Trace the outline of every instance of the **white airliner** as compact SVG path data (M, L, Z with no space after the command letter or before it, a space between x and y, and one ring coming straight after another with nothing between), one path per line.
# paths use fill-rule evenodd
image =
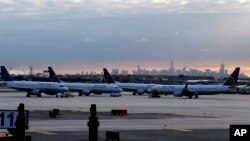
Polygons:
M53 82L42 82L24 81L14 81L7 70L4 66L1 66L1 74L3 81L1 82L0 83L1 86L7 87L20 91L26 91L27 93L27 95L25 96L29 97L32 95L36 95L37 97L41 97L41 93L44 93L50 95L57 95L58 93L62 93L70 91L69 90L64 84Z
M114 81L114 80L106 68L103 68L104 76L104 80L105 78L106 83L110 84L114 84L118 86L124 90L125 91L133 92L133 95L137 94L136 93L140 95L145 93L149 93L148 92L147 90L154 86L157 86L157 84L152 84L136 83L122 83Z
M115 85L109 84L102 84L84 83L69 83L61 81L57 76L54 71L51 67L48 67L50 78L51 81L54 82L59 82L63 84L68 87L70 91L77 92L79 93L79 96L82 96L82 94L86 94L84 95L89 96L91 93L98 94L108 93L112 95L110 96L120 96L120 91L121 93L122 89Z
M226 93L230 93L235 90L237 82L240 69L241 68L236 68L229 78L227 80L225 83L214 85L200 85L202 84L196 85L188 85L188 83L185 85L161 85L155 86L151 88L148 90L149 92L150 93L156 96L156 95L163 94L172 94L177 97L187 96L191 99L194 95L196 99L197 97L198 99L198 95L210 95Z

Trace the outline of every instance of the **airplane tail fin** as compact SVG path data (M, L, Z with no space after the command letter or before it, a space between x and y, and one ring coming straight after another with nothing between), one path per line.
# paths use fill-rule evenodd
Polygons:
M61 81L57 76L52 68L53 67L48 67L49 73L49 77L51 82L57 82L61 83Z
M237 83L238 78L240 70L240 69L241 68L237 67L227 80L223 85L231 86L235 86Z
M111 83L115 83L114 79L112 77L106 68L103 68L104 75L104 79L106 83L110 84Z
M188 88L189 83L185 83L187 84L185 85L184 90L187 90Z
M3 81L13 81L13 80L9 73L5 67L6 66L1 66L1 73Z

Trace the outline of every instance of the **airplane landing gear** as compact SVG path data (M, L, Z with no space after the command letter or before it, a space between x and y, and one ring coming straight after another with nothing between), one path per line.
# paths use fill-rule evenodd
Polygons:
M151 98L160 98L161 96L157 93L153 93L148 97Z
M122 95L119 93L111 93L111 95L109 96L114 97L120 97Z
M190 94L189 99L192 99L193 97L193 95L191 95Z
M30 97L31 96L28 92L26 96L26 97Z
M55 97L60 98L58 97L63 98L68 98L69 97L68 93L60 93L55 95L57 96Z
M37 97L41 97L41 93L39 93L38 92Z
M79 91L78 96L82 96L82 92L80 92Z
M135 91L134 93L133 91L133 95L136 95Z
M198 95L195 95L195 99L198 99Z

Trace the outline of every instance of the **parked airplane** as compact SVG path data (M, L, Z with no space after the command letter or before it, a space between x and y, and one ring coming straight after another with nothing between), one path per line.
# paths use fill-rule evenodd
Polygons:
M120 96L120 91L121 93L122 89L115 85L109 84L102 84L84 83L69 83L61 81L57 76L54 71L51 67L48 67L50 78L51 81L54 82L58 82L62 83L69 88L70 91L77 92L79 93L79 96L82 96L82 94L86 94L84 95L88 96L92 93L96 94L111 93L111 96Z
M19 91L26 91L27 93L27 95L25 96L29 97L32 95L36 95L37 97L41 97L41 93L44 93L50 95L56 95L59 93L63 94L68 91L69 91L67 87L64 85L60 83L50 82L42 82L24 81L14 81L7 70L4 66L1 66L1 75L3 80L4 81L0 82L0 86L8 87Z
M214 85L189 85L188 83L185 85L161 85L155 86L151 88L148 90L151 94L155 96L161 94L172 94L177 97L187 96L191 99L194 95L196 99L197 97L198 99L198 95L211 95L225 93L230 93L234 90L235 90L237 82L240 69L241 68L236 68L229 78L227 80L225 83Z
M103 68L104 76L104 80L105 78L106 83L110 84L114 84L118 86L124 90L125 91L133 92L133 95L137 94L136 93L140 95L146 93L148 93L148 89L154 86L157 86L157 84L152 84L136 83L121 83L114 81L114 80L106 68Z

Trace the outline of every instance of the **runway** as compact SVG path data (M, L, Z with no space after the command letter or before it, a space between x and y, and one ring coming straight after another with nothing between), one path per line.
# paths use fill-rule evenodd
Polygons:
M120 137L122 141L228 141L229 134L227 130L219 129L214 129L210 130L194 130L191 132L185 132L169 130L123 130L119 131L120 133ZM88 141L88 132L82 131L77 131L73 132L53 132L53 135L49 134L50 135L41 135L40 133L34 132L32 134L32 138L37 141L53 141L57 140L64 141L72 141L70 140L79 141ZM103 131L99 131L99 139L100 141L104 141L105 139L105 132Z
M133 96L129 93L122 93L122 97L111 97L108 95L104 95L76 96L72 98L57 98L54 96L43 95L40 99L36 97L26 98L25 93L19 92L12 93L8 92L2 92L0 95L0 105L1 109L16 109L19 103L24 103L27 110L30 110L30 128L28 132L35 135L37 140L41 140L45 136L54 136L66 132L70 135L77 133L87 133L88 129L87 122L88 122L89 110L91 104L96 104L99 117L100 126L99 129L105 136L104 132L108 130L114 130L129 134L129 140L131 140L141 137L140 139L142 139L144 135L140 134L133 137L131 134L135 132L145 132L153 134L151 135L157 134L157 136L153 136L155 140L164 138L166 134L172 132L181 132L184 138L187 133L190 137L194 136L193 140L208 140L212 138L204 136L199 137L200 131L208 131L217 135L217 139L215 136L213 139L229 140L228 129L230 124L249 124L250 110L250 95L238 95L234 94L222 95L200 96L199 99L192 99L169 96L163 96L160 98L150 98L146 95L140 96ZM110 114L111 109L127 109L129 115L115 117ZM59 108L62 112L58 118L52 119L48 118L48 111L54 108ZM180 136L176 136L173 140L185 139ZM222 134L216 134L215 129L224 133ZM170 132L165 133L165 130Z

